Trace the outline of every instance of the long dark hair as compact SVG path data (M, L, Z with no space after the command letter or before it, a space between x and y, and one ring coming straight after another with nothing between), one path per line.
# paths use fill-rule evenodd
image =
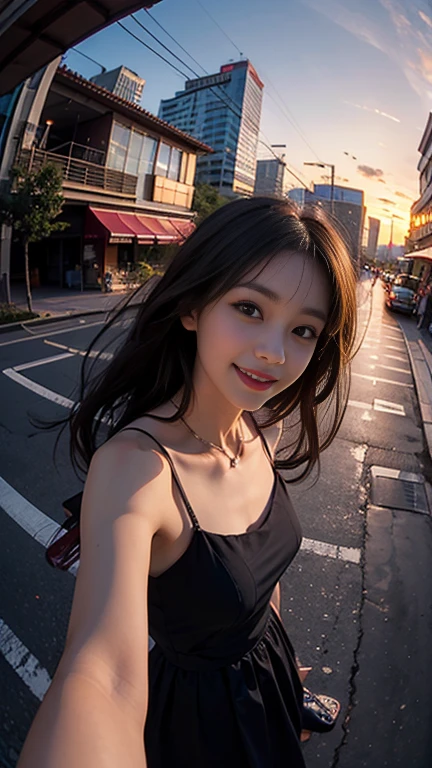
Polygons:
M307 476L318 461L320 452L332 442L340 425L348 399L349 381L349 363L353 355L356 331L356 275L342 237L320 208L299 208L290 202L265 197L235 200L208 216L180 248L163 276L142 302L124 342L106 367L96 376L88 376L87 367L101 352L95 352L106 333L127 311L127 306L117 312L94 339L83 362L79 403L69 415L71 457L75 467L86 471L100 442L101 430L110 437L135 420L162 405L182 389L182 399L177 413L165 420L175 421L187 412L193 389L193 371L196 353L196 336L184 329L179 318L195 310L199 312L233 288L247 274L284 250L303 253L323 264L328 272L331 289L330 315L307 368L297 381L266 403L262 425L266 427L289 417L293 424L290 443L277 455L276 466L290 470L303 467L294 480Z

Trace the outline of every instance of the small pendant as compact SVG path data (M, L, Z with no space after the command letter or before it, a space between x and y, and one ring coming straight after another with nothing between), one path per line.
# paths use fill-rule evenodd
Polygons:
M230 468L236 468L239 462L239 457L232 457L234 458L230 458Z

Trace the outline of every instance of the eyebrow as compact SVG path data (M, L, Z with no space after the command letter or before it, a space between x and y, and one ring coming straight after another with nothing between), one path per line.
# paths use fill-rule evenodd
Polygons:
M248 288L257 291L266 297L271 301L275 303L280 303L282 300L280 296L273 290L259 283L253 281L251 282L247 282L241 283L236 286L238 288ZM323 311L313 307L308 307L306 308L302 308L302 314L310 315L325 322L327 321L327 315Z

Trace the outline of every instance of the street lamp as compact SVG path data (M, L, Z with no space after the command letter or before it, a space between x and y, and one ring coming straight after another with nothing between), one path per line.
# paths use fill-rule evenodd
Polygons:
M330 192L331 212L334 216L334 192L335 170L335 165L321 162L304 162L304 165L311 166L315 166L323 168L329 167L331 170L331 188Z
M258 138L258 142L264 145L272 154L276 159L280 161L288 173L289 173L304 187L309 191L309 187L290 169L285 161L274 152L274 148L286 148L286 145L269 145L262 140Z

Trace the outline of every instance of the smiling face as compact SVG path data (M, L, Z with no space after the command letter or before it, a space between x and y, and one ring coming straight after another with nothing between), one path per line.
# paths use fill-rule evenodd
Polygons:
M319 335L323 331L330 306L330 287L328 274L322 264L300 253L281 252L263 268L256 269L218 300L204 309L199 315L195 312L190 316L181 318L184 328L197 332L197 353L194 372L194 386L196 393L203 388L219 402L223 400L241 410L257 410L270 399L290 386L302 375L313 355Z

